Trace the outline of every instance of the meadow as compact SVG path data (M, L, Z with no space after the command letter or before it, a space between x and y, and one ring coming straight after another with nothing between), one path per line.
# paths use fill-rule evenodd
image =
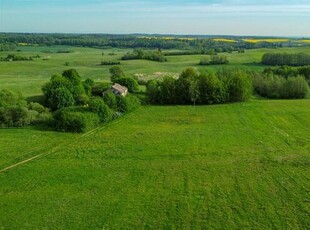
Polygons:
M121 229L249 229L306 229L309 224L309 183L310 145L309 112L310 100L271 101L263 100L254 100L246 103L210 106L168 106L164 107L156 106L144 107L134 113L84 136L35 130L31 128L0 130L0 155L1 169L42 152L47 155L1 173L0 174L0 229Z
M0 229L307 229L310 224L309 190L310 186L310 100L266 100L253 97L249 102L208 106L145 106L108 124L84 134L62 133L33 127L0 129ZM27 97L41 95L41 86L54 74L69 68L75 68L84 78L91 78L97 81L109 81L109 66L100 66L101 61L117 61L130 49L99 49L63 46L42 47L22 46L19 52L0 52L0 57L5 57L10 53L23 56L42 56L34 61L0 62L0 87L20 92ZM127 75L165 73L176 74L188 67L195 67L201 71L213 71L223 66L210 66L204 67L197 65L203 55L167 56L168 61L164 63L142 60L120 61ZM244 53L225 53L229 60L229 67L257 70L266 68L260 62L263 54L272 51L295 53L299 52L310 53L310 47L248 50ZM69 53L56 53L60 50L74 51Z
M90 78L96 81L110 81L110 76L109 71L110 66L104 66L100 65L101 61L118 61L126 53L133 50L127 49L99 49L78 47L60 46L21 46L17 48L22 52L0 52L0 57L4 58L9 54L14 54L27 57L40 55L40 58L29 61L7 62L0 62L0 88L4 88L21 92L25 97L40 95L42 85L49 80L52 75L59 73L69 68L75 68L81 74L84 79ZM162 63L145 60L139 60L121 61L121 64L128 76L133 76L136 74L143 74L166 73L178 74L188 67L195 67L201 71L213 71L224 66L215 66L203 67L198 65L201 59L205 55L186 55L182 56L167 56L167 62ZM263 54L267 52L285 52L292 53L299 52L310 53L310 47L302 47L298 48L266 49L247 50L245 53L224 53L228 58L230 62L226 67L232 67L255 70L262 70L266 67L260 64ZM58 50L65 51L74 51L71 53L57 53ZM64 64L68 62L68 67Z

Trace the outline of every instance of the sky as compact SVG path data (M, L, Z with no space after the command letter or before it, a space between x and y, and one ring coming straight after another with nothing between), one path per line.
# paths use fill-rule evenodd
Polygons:
M0 0L0 32L30 32L53 33L103 33L120 34L137 33L160 34L169 34L229 35L268 36L285 36L310 37L310 0L193 0L115 0L111 1L105 0Z

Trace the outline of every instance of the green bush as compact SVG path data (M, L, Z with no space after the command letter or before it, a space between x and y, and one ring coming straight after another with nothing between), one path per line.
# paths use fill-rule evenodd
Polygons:
M27 102L25 101L21 95L22 94L17 94L5 89L1 89L3 90L0 90L0 107L13 106L26 106Z
M117 108L119 112L124 113L131 112L135 110L139 107L140 107L141 103L139 99L136 96L132 95L127 95L126 97L118 96L117 97Z
M30 124L32 116L30 115L34 112L39 113L34 111L32 113L27 107L27 103L22 97L20 94L16 94L8 90L2 89L4 90L0 90L0 126L3 127L21 127Z
M90 101L89 106L89 108L91 112L96 113L99 117L101 122L104 123L111 121L113 118L113 114L114 114L113 110L112 110L106 105L102 99L103 98L94 98Z
M49 110L42 105L38 103L34 102L30 102L28 105L28 109L31 110L37 111L39 113L47 113L48 111Z
M52 121L52 116L48 109L38 103L37 103L32 102L28 104L29 113L30 119L30 123L31 125L50 126Z
M85 132L95 127L100 123L100 119L98 115L92 112L85 111L85 108L73 107L67 107L56 111L53 116L54 120L54 126L57 131L70 132L76 132L78 133Z
M0 107L0 126L3 127L21 127L30 124L31 120L30 114L28 109L24 107L16 106L10 106L8 107Z
M281 92L281 96L282 98L291 99L302 99L307 97L309 93L309 86L304 77L299 76L297 77L289 77L282 86Z
M286 78L275 75L262 75L256 74L254 78L254 89L256 93L263 97L277 99L299 99L306 98L309 94L309 86L307 82L303 76L291 77Z
M103 99L106 105L110 108L114 110L116 110L117 107L117 103L115 94L111 92L108 92L104 94Z
M228 64L229 62L227 57L222 55L211 55L211 58L210 59L205 57L201 59L200 63L198 64L203 65L213 65Z
M88 78L89 79L87 79L83 82L84 90L85 88L85 93L89 96L91 96L92 90L92 86L95 84L93 80Z

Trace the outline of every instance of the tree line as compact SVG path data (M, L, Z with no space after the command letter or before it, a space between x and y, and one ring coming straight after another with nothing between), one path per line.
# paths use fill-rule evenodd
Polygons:
M268 67L264 69L263 73L267 75L276 75L281 76L286 78L291 77L296 77L299 75L304 77L309 84L310 84L310 66L298 67L285 66L281 66L281 67L272 68Z
M178 79L171 77L166 77L162 80L150 80L147 85L147 95L150 103L157 104L169 105L178 104L182 105L193 104L218 104L223 103L245 101L249 99L252 94L252 79L250 75L241 70L222 70L215 73L199 73L193 68L188 68L181 73Z
M228 64L229 62L228 58L226 57L228 56L220 55L212 55L209 57L203 57L200 61L199 65L219 65Z
M129 52L122 57L121 59L124 60L136 60L141 59L154 61L163 62L167 61L163 54L160 50L156 51L145 51L141 49L136 49L132 52Z
M217 52L229 52L247 49L264 48L274 48L281 47L282 43L272 43L268 42L256 43L249 43L245 42L240 38L233 37L233 39L237 39L239 42L231 43L218 41L214 41L212 37L202 36L191 36L193 39L182 39L178 36L174 36L170 39L165 39L164 36L151 37L144 37L140 35L120 35L98 34L43 34L21 33L0 33L0 44L5 44L2 49L10 49L15 48L19 43L45 45L49 46L56 45L66 45L75 46L94 47L103 48L107 47L124 48L150 48L173 49L192 50L196 50L202 53L208 52L208 50L213 49ZM296 43L290 43L289 46L294 46Z
M295 53L291 54L287 53L267 53L263 55L262 60L262 64L268 65L279 66L287 65L290 66L303 66L310 65L310 54L300 53Z

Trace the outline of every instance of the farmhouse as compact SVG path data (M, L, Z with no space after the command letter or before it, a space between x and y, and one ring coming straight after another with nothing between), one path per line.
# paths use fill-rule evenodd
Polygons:
M116 95L120 95L125 97L128 93L128 91L127 87L121 85L117 83L115 83L112 87L104 92L104 94L108 92L112 92Z

